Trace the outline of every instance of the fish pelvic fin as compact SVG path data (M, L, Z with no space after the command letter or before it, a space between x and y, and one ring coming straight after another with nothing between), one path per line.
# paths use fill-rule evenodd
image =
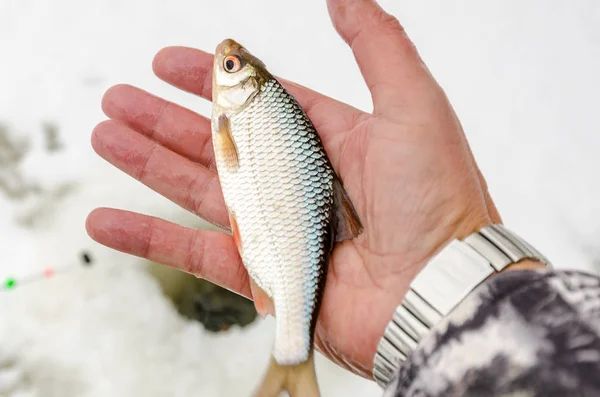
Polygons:
M229 210L229 218L231 230L232 232L232 236L240 257L243 257L243 252L241 236L237 222L237 218L233 212Z
M348 195L339 178L336 176L333 181L334 210L334 225L335 241L338 242L345 240L352 239L358 236L363 231L363 227L358 215Z
M314 354L311 353L306 361L296 365L281 365L277 363L273 357L271 357L269 367L260 387L255 392L254 397L278 397L282 391L287 391L293 397L320 397L319 389L316 377L314 362Z
M275 311L273 301L269 296L254 280L250 279L251 291L255 307L260 317L264 318L268 315L275 315Z

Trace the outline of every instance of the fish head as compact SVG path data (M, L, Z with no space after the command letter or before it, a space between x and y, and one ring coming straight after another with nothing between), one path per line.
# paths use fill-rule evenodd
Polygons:
M273 77L267 71L262 61L255 57L237 42L231 39L226 39L217 46L215 53L213 68L213 89L212 93L213 105L218 107L225 113L230 113L238 111L245 107L254 97L260 90L265 81Z

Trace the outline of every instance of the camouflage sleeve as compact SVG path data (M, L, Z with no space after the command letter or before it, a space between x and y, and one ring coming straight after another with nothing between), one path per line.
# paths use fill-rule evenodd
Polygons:
M479 287L467 298L424 340L403 365L385 392L384 396L429 397L463 396L468 397L535 397L600 396L600 279L589 274L572 271L515 271L498 275Z

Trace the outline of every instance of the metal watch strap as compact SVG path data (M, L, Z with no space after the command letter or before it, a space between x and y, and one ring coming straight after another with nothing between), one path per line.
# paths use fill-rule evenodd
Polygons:
M385 387L397 371L400 364L417 346L420 341L433 327L468 295L478 285L494 273L499 272L507 266L528 258L538 260L550 267L550 262L542 254L521 238L501 225L497 224L486 227L462 240L454 240L432 258L413 281L401 304L394 313L392 321L388 324L380 341L374 359L373 377L380 386Z

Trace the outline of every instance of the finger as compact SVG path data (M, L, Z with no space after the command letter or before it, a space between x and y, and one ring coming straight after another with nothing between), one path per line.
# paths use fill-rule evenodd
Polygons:
M197 49L186 47L166 47L158 52L153 61L153 68L154 72L158 77L175 86L188 92L193 93L209 100L212 100L212 81L213 55ZM278 78L280 81L285 82L286 88L294 92L292 94L301 102L311 102L317 98L323 96L305 87Z
M238 255L232 238L226 234L214 231L191 229L157 218L116 209L100 208L91 212L86 221L86 229L91 238L105 246L175 268L208 280L247 297L251 297L248 280L248 275Z
M163 80L183 90L200 96L211 101L212 95L212 71L213 55L200 50L186 47L166 47L158 52L153 61L153 69L155 74ZM295 97L311 119L326 144L329 139L337 133L349 131L356 120L364 112L315 92L307 88L285 80L279 79L289 92Z
M118 122L110 120L99 124L92 133L92 146L99 155L115 166L160 194L186 209L196 214L209 222L222 227L229 224L228 217L217 175L216 173L175 153Z
M214 166L214 157L211 136L210 120L178 105L155 96L138 88L124 84L111 87L104 95L102 102L102 107L105 114L112 119L120 121L133 129L158 142L164 146L181 155L209 167Z
M396 110L398 106L406 106L415 96L415 92L422 90L422 83L429 83L429 75L407 35L397 19L387 13L373 0L328 0L327 4L332 22L340 35L351 47L359 67L372 96L375 113Z
M202 97L208 100L212 100L212 79L213 55L197 49L186 47L175 46L162 48L155 56L153 60L152 67L156 76L170 84L185 91Z

